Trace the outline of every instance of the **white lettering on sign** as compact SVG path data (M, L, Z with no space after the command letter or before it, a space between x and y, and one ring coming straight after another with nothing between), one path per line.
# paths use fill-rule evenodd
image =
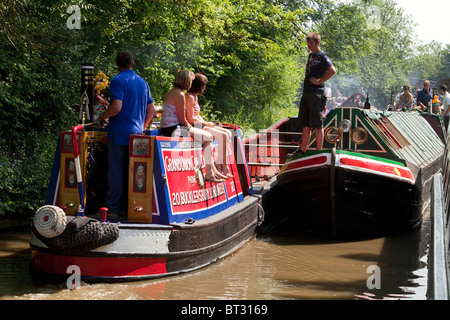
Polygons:
M195 167L194 157L188 158L181 157L175 158L171 158L167 156L164 158L164 162L165 166L167 172L170 172L193 171Z
M225 194L225 190L223 184L219 184L215 185L211 185L211 187L200 190L192 190L177 192L172 193L172 206L180 206L199 203L207 200L211 200Z

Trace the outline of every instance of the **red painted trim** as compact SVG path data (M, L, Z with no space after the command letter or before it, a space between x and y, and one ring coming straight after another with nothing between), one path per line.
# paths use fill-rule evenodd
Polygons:
M166 258L125 257L100 257L70 256L58 255L32 250L31 255L31 265L36 269L47 273L63 275L71 275L67 272L67 268L72 265L78 266L81 271L81 276L90 277L128 277L132 276L161 275L167 273L166 268Z
M238 137L238 143L240 150L242 158L242 160L244 163L244 168L246 176L247 181L247 185L250 189L252 185L251 182L250 174L249 172L248 165L245 160L245 150L244 150L242 141L241 137Z
M321 156L317 157L304 159L301 159L298 161L293 162L288 164L288 165L285 171L302 168L315 165L323 164L327 162L327 157L325 156Z
M79 156L79 152L77 144L77 138L76 140L77 132L78 130L82 130L83 128L82 124L77 126L74 126L72 130L72 144L73 148L74 158L76 158Z
M397 140L387 127L387 126L384 125L382 120L378 120L377 123L384 128L384 129L390 138L394 141L397 146L397 147L402 148L402 146Z
M384 163L379 163L347 158L341 158L340 161L341 164L344 165L356 167L392 175L408 179L414 181L412 174L407 168L401 168Z

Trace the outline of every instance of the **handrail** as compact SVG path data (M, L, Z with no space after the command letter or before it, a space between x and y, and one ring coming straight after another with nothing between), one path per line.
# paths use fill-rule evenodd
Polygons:
M84 193L80 163L78 145L76 135L77 137L77 131L82 130L87 127L94 126L99 122L90 123L82 125L77 125L72 128L72 145L74 156L75 167L78 189L80 202L80 206L79 210L77 210L75 214L78 216L84 216L85 205L84 198Z

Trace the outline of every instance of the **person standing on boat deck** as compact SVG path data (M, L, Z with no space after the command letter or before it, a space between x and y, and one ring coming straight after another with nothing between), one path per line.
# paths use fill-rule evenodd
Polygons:
M442 103L443 111L442 116L443 114L444 120L445 130L447 131L450 118L450 94L446 85L442 85L441 87L440 85L440 92L442 95Z
M194 73L188 70L182 70L177 73L173 87L166 95L163 100L163 105L164 111L161 120L161 133L165 136L173 136L174 133L178 126L180 126L180 137L192 136L196 140L202 142L204 156L206 164L206 171L205 180L210 182L219 183L224 181L223 179L215 174L217 170L214 165L212 157L212 148L213 136L208 132L199 128L196 128L189 123L186 118L186 99L184 91L189 90L195 77Z
M299 144L299 148L294 152L294 155L302 154L306 152L308 143L311 135L311 129L314 129L316 136L316 149L321 150L323 146L324 133L323 128L323 120L322 115L326 104L325 87L324 83L336 73L336 70L328 56L320 48L321 36L315 32L311 32L306 37L308 48L311 52L308 57L303 88L303 95L300 102L298 119L302 134L301 140Z
M129 143L129 137L131 134L142 133L150 123L155 112L154 103L147 82L132 70L134 63L132 54L128 51L122 51L117 54L115 62L119 72L119 74L113 77L110 84L110 97L111 103L107 110L99 117L102 123L109 118L108 135L108 149L109 165L108 180L109 188L106 195L106 205L112 217L118 216L121 211L126 208L125 203L122 199L126 199L126 195L128 179Z
M423 86L424 86L423 90L419 91L418 94L417 100L417 104L422 110L423 111L427 111L429 106L429 104L432 100L433 99L431 90L430 89L430 81L426 80L425 79Z

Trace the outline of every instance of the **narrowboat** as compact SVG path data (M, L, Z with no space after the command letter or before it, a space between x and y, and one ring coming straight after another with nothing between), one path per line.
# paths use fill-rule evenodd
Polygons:
M442 119L440 115L422 113L417 111L405 112L392 112L351 107L340 107L331 111L324 121L324 149L316 152L314 132L312 135L305 154L287 157L276 178L277 182L273 189L276 194L277 204L298 226L299 230L321 236L336 238L344 238L384 236L412 229L420 225L422 221L422 215L430 200L430 186L433 175L441 171L445 142L445 136L442 129Z
M234 177L220 183L212 183L203 180L204 161L201 144L189 138L174 138L160 136L151 131L130 137L129 177L126 215L109 219L104 203L105 199L107 158L106 131L81 129L61 133L59 137L45 206L38 209L33 219L31 245L31 267L35 270L50 274L67 275L70 265L79 267L82 279L95 281L136 280L172 275L194 270L207 265L233 252L254 236L264 216L258 197L254 196L246 162L242 150L242 140L237 129L235 141L239 156L235 157L231 142L229 150L230 166ZM78 182L77 175L81 176Z
M233 132L233 137L228 146L227 154L229 166L234 177L219 183L204 181L205 160L201 143L189 138L160 136L158 127L130 136L128 186L123 214L116 217L109 215L105 204L108 164L107 130L96 126L94 122L85 125L83 120L80 125L59 134L45 205L38 209L32 220L31 237L31 270L38 273L68 277L77 269L83 281L131 281L168 276L192 271L208 265L232 253L254 237L264 218L264 212L260 203L260 197L254 194L244 150L240 127L227 124L222 125ZM81 107L84 114L90 110L86 98ZM213 145L217 149L217 140Z

